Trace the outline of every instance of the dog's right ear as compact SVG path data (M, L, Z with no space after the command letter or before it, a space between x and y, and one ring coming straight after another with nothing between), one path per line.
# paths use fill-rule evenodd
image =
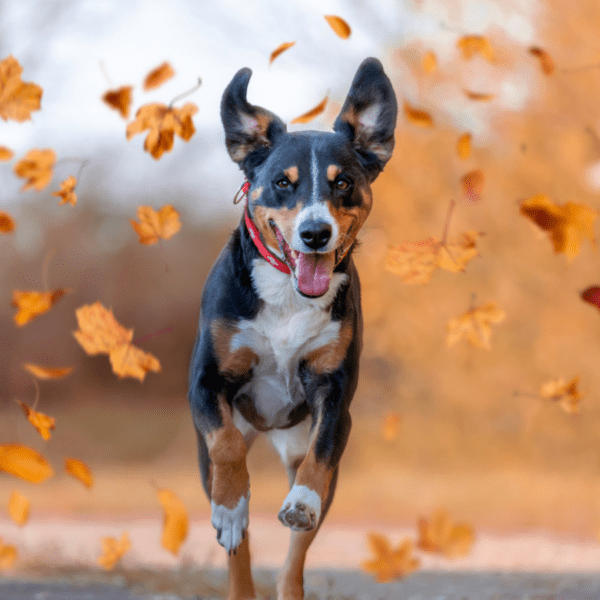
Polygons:
M245 172L259 165L268 155L273 144L278 137L286 132L286 125L274 114L263 108L249 104L246 98L248 84L252 73L249 68L244 68L238 71L224 92L221 103L221 117L226 137L226 145L232 160L238 164Z

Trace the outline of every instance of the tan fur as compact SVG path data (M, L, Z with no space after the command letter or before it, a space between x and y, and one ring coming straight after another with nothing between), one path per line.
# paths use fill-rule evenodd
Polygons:
M334 164L332 164L327 167L327 176L328 180L333 182L340 173L341 173L342 169L338 166Z
M353 336L353 326L349 323L344 323L341 328L337 339L313 351L305 357L309 367L319 374L333 372L339 367L346 354L349 345Z
M279 247L277 239L269 223L271 219L283 235L286 242L291 241L293 236L293 229L294 221L301 208L299 205L293 209L282 208L278 209L261 206L255 206L253 213L253 220L257 226L265 243L275 249Z
M229 600L243 600L255 598L255 592L251 572L249 544L249 535L247 531L245 538L238 547L234 555L229 556L228 561L229 587L228 596Z
M213 323L211 329L213 344L217 358L220 373L227 376L236 377L243 375L248 374L252 367L258 364L260 360L258 356L248 347L242 347L232 352L230 348L231 342L231 338L240 331L236 326L223 320L218 320Z
M284 169L284 173L291 183L296 183L298 179L299 175L298 167L296 166L292 166L285 170Z
M339 228L339 233L337 245L345 250L349 248L356 238L357 233L360 231L370 212L372 207L372 194L368 189L364 188L359 190L363 200L362 205L349 208L341 206L336 208L332 203L328 203L329 209Z
M255 201L261 197L263 191L263 187L261 186L251 192L250 196L251 200Z
M303 600L304 596L303 585L303 573L307 550L319 530L316 528L310 531L304 532L292 531L286 560L277 582L278 600Z

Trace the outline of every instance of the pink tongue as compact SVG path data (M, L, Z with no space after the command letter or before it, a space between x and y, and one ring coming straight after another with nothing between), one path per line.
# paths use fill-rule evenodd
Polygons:
M307 254L299 252L296 260L297 268L297 278L299 290L304 294L310 296L320 296L326 293L329 288L331 277L333 272L335 253L331 252L326 254L313 253Z

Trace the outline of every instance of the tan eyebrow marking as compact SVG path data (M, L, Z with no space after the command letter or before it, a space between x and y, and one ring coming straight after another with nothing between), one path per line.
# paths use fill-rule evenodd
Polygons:
M263 187L261 185L260 187L256 189L251 192L251 199L253 200L257 200L261 196L263 191Z
M284 173L291 183L295 183L298 179L299 172L298 171L298 167L296 166L292 166L285 170L284 169Z
M336 177L340 174L342 170L339 166L332 164L327 167L327 177L329 181L334 181Z

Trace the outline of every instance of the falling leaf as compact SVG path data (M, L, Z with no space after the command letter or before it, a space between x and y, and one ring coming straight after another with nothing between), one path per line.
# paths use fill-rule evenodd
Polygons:
M454 558L466 556L470 553L474 540L473 528L466 524L453 524L445 511L441 510L435 513L429 521L423 518L419 519L418 526L420 536L416 546L423 551L442 554L447 558Z
M291 124L298 123L307 123L313 120L317 116L321 114L324 110L328 100L328 94L319 104L305 113L295 118L290 122Z
M471 141L472 137L470 133L466 133L461 135L458 141L457 146L457 153L460 159L465 160L470 156L471 150Z
M148 91L156 88L160 86L175 75L175 71L168 62L165 62L160 65L148 73L144 81L143 86L144 91Z
M139 223L133 220L129 220L139 237L139 243L144 244L155 244L160 238L169 239L182 228L179 218L179 214L172 205L165 205L156 212L151 206L139 206L137 212Z
M347 22L341 18L337 16L331 15L325 15L324 17L332 29L339 37L343 39L347 39L351 34L351 29Z
M22 82L21 75L23 70L17 59L11 55L0 62L0 116L4 121L11 120L22 122L31 119L31 112L40 110L42 93L42 88L36 84L31 82Z
M194 103L187 103L180 108L170 107L157 103L151 103L141 107L137 112L135 119L127 125L126 134L127 140L144 131L150 130L144 142L144 149L148 152L157 160L161 157L164 152L169 152L173 149L174 135L179 135L185 142L189 141L196 131L191 117L199 111Z
M54 475L54 470L43 456L35 450L29 447L19 444L4 444L0 446L0 470L37 484Z
M62 186L60 190L52 193L51 195L62 198L58 205L62 205L68 202L72 205L75 206L77 202L77 197L74 190L77 183L77 179L73 176L69 176L68 178L61 182L60 186Z
M467 90L463 90L465 94L468 98L472 100L485 102L493 100L496 96L496 94L475 92Z
M0 211L0 233L8 233L12 232L16 229L16 225L12 217L6 212Z
M497 324L504 320L506 316L505 312L497 307L495 303L489 302L479 307L473 308L468 311L459 317L450 319L447 324L447 336L446 343L449 348L463 337L467 339L471 345L490 350L491 324Z
M43 439L47 441L51 437L50 430L56 429L55 428L56 419L34 410L24 403L18 400L17 401L19 405L20 405L29 421L36 429L40 434Z
M8 512L12 520L18 525L23 526L27 521L29 517L30 503L26 497L17 491L13 491L9 500L8 508Z
M14 321L18 326L22 326L28 323L35 318L46 312L67 293L71 290L59 288L55 290L46 292L28 291L24 291L14 290L11 303L13 307L18 308L18 310L13 316Z
M405 116L410 123L423 127L432 127L434 124L433 120L430 114L422 110L412 107L408 102L404 101L403 108Z
M429 281L434 271L439 268L453 272L464 272L466 265L475 257L479 255L476 246L477 239L483 234L473 231L462 233L458 238L448 242L441 242L432 237L418 242L404 242L399 246L391 248L388 252L385 269L399 276L403 282L410 284L424 284Z
M102 96L102 100L110 107L115 110L117 110L124 119L128 119L129 117L132 100L132 96L133 86L124 86L117 89L108 91Z
M4 545L0 537L0 570L8 569L12 567L17 557L17 552L16 547L9 545Z
M375 555L373 559L361 562L361 567L365 572L373 574L377 582L384 583L404 576L412 572L418 568L420 564L419 560L413 556L413 543L410 539L406 539L401 542L398 547L394 549L386 536L370 532L367 538L371 551Z
M271 53L270 57L269 64L272 64L275 59L290 48L294 46L297 43L295 42L285 42L281 44Z
M14 167L14 173L19 177L27 180L20 190L23 191L33 188L40 191L49 185L53 177L53 169L56 163L56 155L54 151L50 149L32 149L26 154L24 158L17 162Z
M384 419L382 427L382 434L383 438L387 441L391 441L396 438L400 430L401 418L399 414L395 413L389 413Z
M54 368L46 367L29 363L24 363L23 367L32 374L36 378L45 380L52 379L59 379L69 375L73 371L73 367Z
M188 533L188 517L186 509L181 500L171 491L167 489L157 489L158 498L164 510L163 530L161 543L164 548L177 555L180 547L186 538Z
M476 169L464 175L461 179L461 185L463 197L465 198L468 203L478 203L481 199L481 195L483 191L484 182L485 178L482 169Z
M554 247L555 253L565 253L571 261L579 252L581 242L587 238L595 245L593 226L598 213L586 205L569 202L563 205L554 205L546 195L537 195L522 202L520 206L520 212L549 234Z
M461 52L463 58L467 60L473 58L477 53L490 62L494 62L494 51L488 39L483 36L472 35L460 37L457 42L457 46Z
M600 287L596 286L592 286L583 291L580 295L583 300L595 306L600 310Z
M97 563L106 570L112 570L124 555L131 547L131 543L127 532L124 532L119 540L113 537L104 537L101 539L102 545L102 555L97 559Z
M532 55L538 58L543 72L547 75L551 75L554 71L555 67L552 59L546 51L538 47L530 47L528 51Z
M427 51L424 56L422 63L422 67L425 73L429 74L433 72L437 69L437 61L435 53L432 51Z
M8 148L4 146L0 146L0 161L7 161L12 159L14 155L13 151Z
M90 305L85 305L76 310L77 321L80 329L72 333L88 355L108 354L113 371L120 377L134 377L143 382L147 371L160 372L161 368L160 363L153 355L144 352L130 343L133 338L133 329L126 329L116 321L111 310L106 309L100 302Z
M87 464L79 460L72 458L65 458L65 464L64 468L66 472L81 481L86 487L91 488L93 484L93 476Z
M579 413L579 406L582 395L579 389L579 378L578 376L567 382L561 378L549 381L543 384L540 389L540 395L555 402L558 402L563 411L569 414L575 414Z

